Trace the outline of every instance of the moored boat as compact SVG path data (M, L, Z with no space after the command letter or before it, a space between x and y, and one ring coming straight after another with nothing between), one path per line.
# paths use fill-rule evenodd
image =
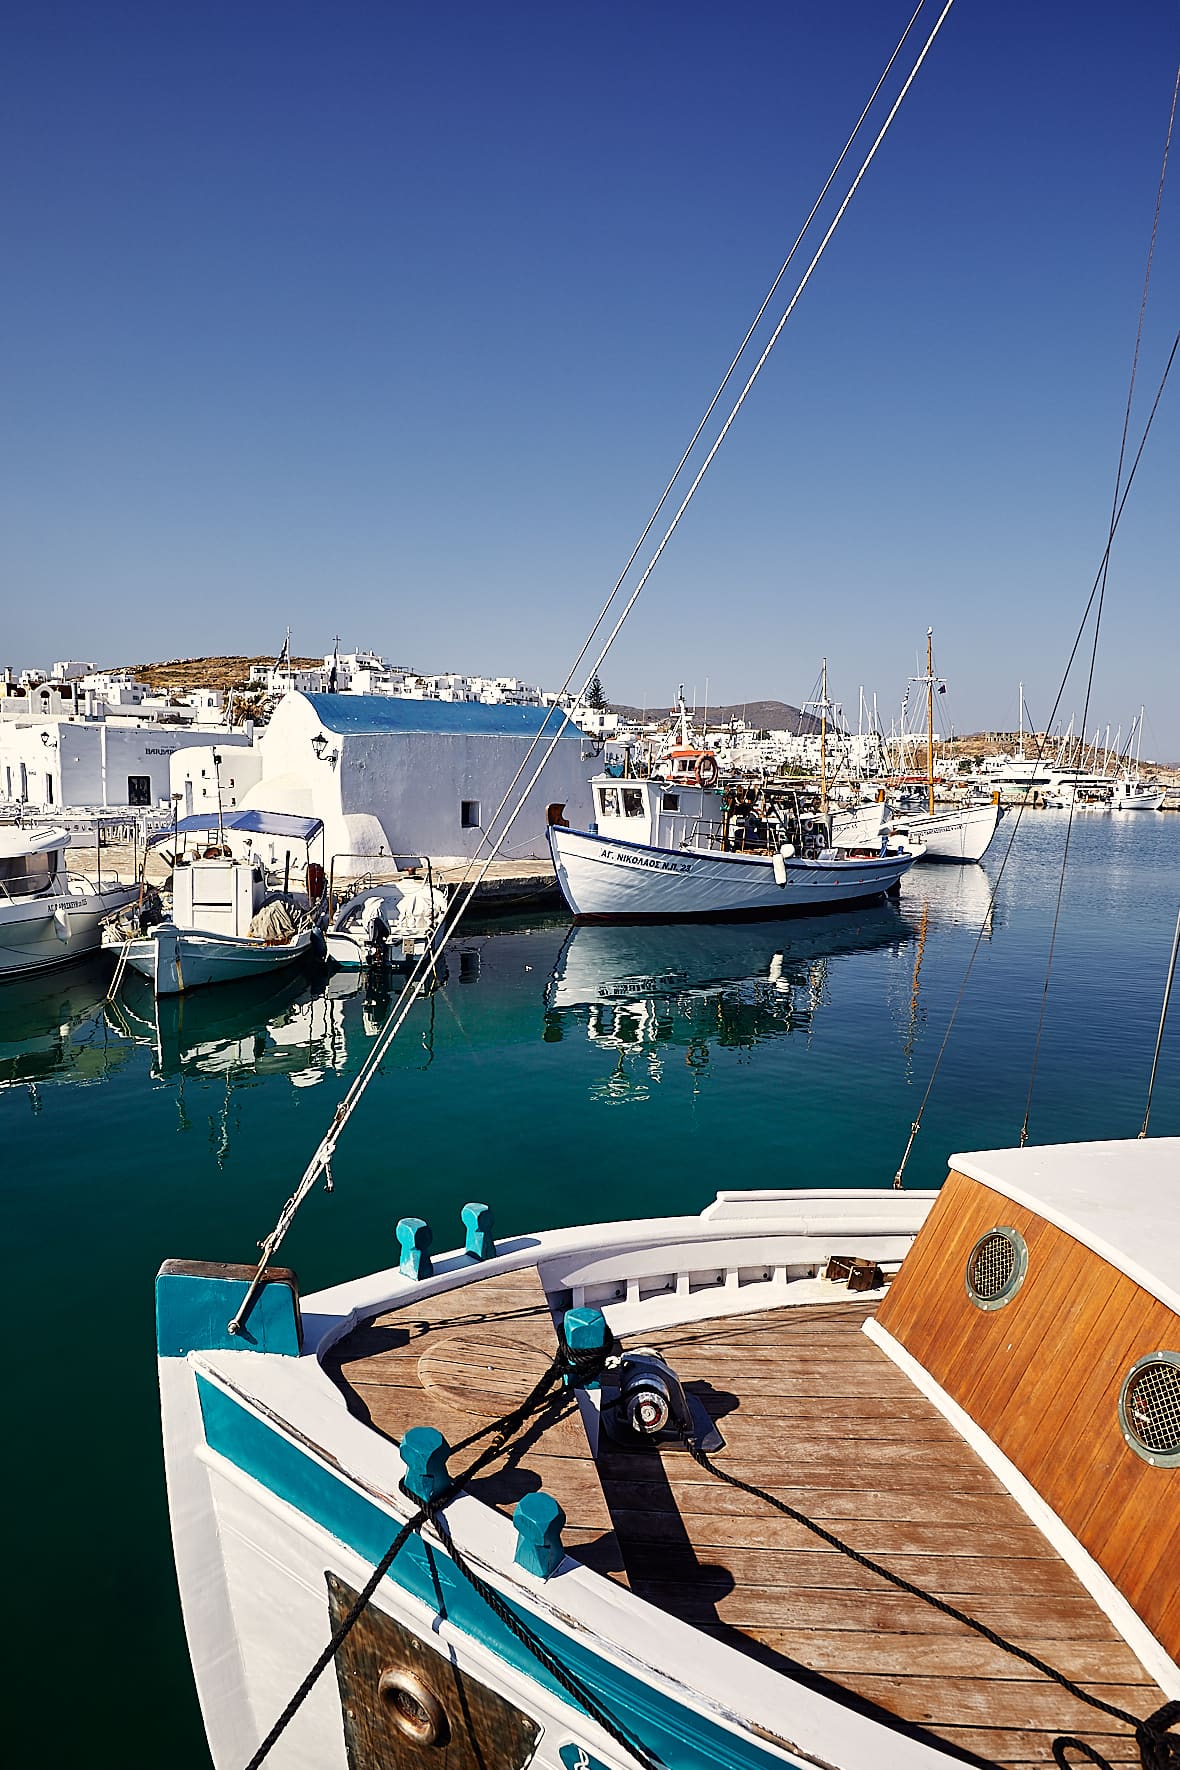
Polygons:
M323 954L323 937L315 923L315 909L306 892L300 896L271 886L260 856L250 851L235 853L226 840L226 829L247 828L252 836L273 826L309 845L323 831L321 820L245 811L223 819L217 833L190 853L178 848L173 857L170 903L166 910L158 892L145 892L138 909L139 936L123 934L118 964L150 980L158 996L179 994L200 987L265 977L285 967ZM308 860L304 869L309 892L324 890L323 870ZM176 827L185 835L204 827L207 819L195 817Z
M16 825L0 827L0 982L64 964L96 951L102 943L104 919L133 902L137 889L114 878L94 880L68 869L69 832L60 828L26 828Z
M866 902L895 889L922 850L899 843L861 847L833 845L829 815L792 790L758 797L723 793L712 785L672 784L656 777L619 779L603 775L591 781L597 825L588 832L551 824L548 836L559 886L572 912L580 918L598 920L727 918L811 913Z
M456 1762L571 1770L578 1765L895 1767L1050 1760L1054 1739L1079 1735L1114 1762L1133 1750L1136 1721L1166 1741L1165 1697L1180 1694L1173 1540L1180 1525L1180 1304L1168 1253L1180 1236L1174 1177L1180 1139L1042 1147L955 1157L942 1193L724 1192L700 1215L495 1240L486 1206L466 1206L467 1246L432 1263L422 1220L399 1224L402 1265L300 1300L293 1274L274 1268L250 1297L251 1269L168 1261L158 1279L159 1364L173 1533L189 1642L215 1765L243 1767L313 1666L324 1673L270 1743L273 1764L378 1770L445 1742Z

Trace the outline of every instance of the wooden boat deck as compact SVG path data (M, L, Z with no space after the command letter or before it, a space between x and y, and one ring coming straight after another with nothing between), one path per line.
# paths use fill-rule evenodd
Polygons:
M480 1280L366 1322L331 1349L324 1366L344 1392L351 1410L395 1442L413 1426L433 1426L455 1445L523 1400L550 1364L558 1345L550 1308L534 1267L523 1271ZM527 1433L503 1462L471 1483L470 1492L507 1514L525 1493L543 1488L561 1504L568 1518L563 1540L570 1552L597 1571L625 1583L620 1553L604 1495L590 1454L576 1399L570 1394L558 1420L541 1435Z
M626 1451L603 1441L596 1469L575 1406L559 1423L471 1490L506 1512L524 1492L543 1485L567 1510L569 1551L600 1571L628 1580L637 1595L736 1648L906 1733L988 1765L1051 1765L1054 1736L1078 1733L1117 1765L1139 1762L1132 1734L962 1625L885 1582L760 1501L713 1479L681 1449ZM1025 1647L1104 1700L1142 1717L1162 1704L1163 1695L1056 1552L960 1437L860 1329L871 1308L849 1301L725 1318L659 1332L658 1347L716 1420L726 1443L713 1459L719 1467L775 1494L862 1552ZM328 1366L356 1411L394 1439L413 1424L433 1424L454 1443L519 1400L547 1365L556 1342L550 1312L534 1272L489 1279L378 1318L341 1342Z

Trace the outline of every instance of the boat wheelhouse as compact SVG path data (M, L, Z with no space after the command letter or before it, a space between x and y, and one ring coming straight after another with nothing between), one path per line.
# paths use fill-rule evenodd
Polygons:
M94 880L68 869L69 832L61 828L31 828L15 825L0 827L0 981L60 965L97 950L101 945L104 919L133 901L136 889L111 876Z

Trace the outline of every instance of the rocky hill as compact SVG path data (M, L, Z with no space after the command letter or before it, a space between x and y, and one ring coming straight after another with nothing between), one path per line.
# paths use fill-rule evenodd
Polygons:
M248 683L251 666L256 664L269 666L275 663L274 655L264 656L225 656L180 658L154 663L139 663L119 665L110 667L130 670L136 679L148 683L153 690L165 692L184 691L202 687L210 687L228 693L231 688L242 688ZM295 668L322 667L323 657L308 658L296 657L290 661Z
M759 700L708 708L708 724L713 731L733 720L743 720L748 728L789 731L797 735L819 731L820 723L816 716L777 700ZM610 702L611 710L629 720L670 723L678 715L675 707L645 709ZM703 707L697 717L703 716Z

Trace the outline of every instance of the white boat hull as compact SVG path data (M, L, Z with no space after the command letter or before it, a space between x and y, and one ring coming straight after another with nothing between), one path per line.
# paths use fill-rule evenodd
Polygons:
M830 812L833 841L838 845L857 846L866 845L877 846L886 821L887 807L883 799L835 809Z
M264 976L312 955L318 943L313 930L303 930L284 945L272 945L256 940L181 929L170 923L163 923L148 935L128 942L126 963L153 984L157 996L175 995L202 986Z
M8 900L0 905L0 981L63 965L100 949L103 919L134 901L136 888L122 884L103 890L71 890Z
M730 919L745 916L775 916L812 913L875 899L895 888L918 856L913 850L859 860L786 860L784 885L777 882L772 858L687 849L673 850L623 842L553 825L548 834L559 887L574 915L587 920L616 920L694 918Z
M949 808L929 813L906 815L891 826L893 833L921 844L925 850L924 859L964 863L975 863L981 861L995 834L1002 810L999 804L990 801L983 805Z
M1121 796L1116 795L1112 801L1112 809L1122 811L1160 811L1163 806L1166 789L1160 788L1127 793Z

